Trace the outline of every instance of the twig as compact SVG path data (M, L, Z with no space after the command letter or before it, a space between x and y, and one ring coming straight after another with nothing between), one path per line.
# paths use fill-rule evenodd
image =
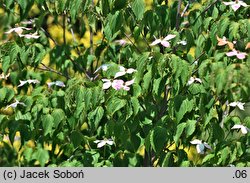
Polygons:
M130 42L136 49L139 53L142 53L140 50L129 37L129 36L124 33L124 34L126 37Z
M190 4L190 2L189 0L183 11L181 14L181 17L183 17L188 8Z
M58 44L55 39L51 36L49 32L48 32L43 28L41 26L41 30L45 33L48 38L52 40L55 45L59 45Z
M68 79L70 79L70 77L66 75L64 75L64 74L49 67L42 63L40 63L44 68L37 67L37 69L45 71L49 71L55 73L64 77Z
M181 14L180 16L181 3L182 5L182 0L178 0L177 14L176 17L176 30L178 31L179 30L180 22Z
M147 45L147 46L149 49L150 51L151 49L151 48L148 42L145 37L145 33L144 35L142 31L141 32L143 39ZM128 11L131 16L132 17L134 22L136 22L137 26L139 26L139 24L137 20L135 18L133 14L129 11ZM141 54L141 50L140 52L139 49L134 45L136 44L134 44L130 41L136 48ZM126 34L125 35L127 38Z
M205 51L204 51L190 64L193 64L201 58L205 53Z
M198 19L202 14L209 10L209 8L218 2L220 0L216 0L211 4L209 5L199 14L191 25L193 25Z
M141 32L143 39L147 45L147 46L149 49L150 51L151 49L151 48L146 38L144 37L146 37L144 33L142 32Z
M89 24L90 32L90 54L93 55L93 30L91 26ZM94 5L94 0L92 0L91 7L90 9L93 11Z
M66 44L66 14L64 11L63 18L63 42L65 46Z

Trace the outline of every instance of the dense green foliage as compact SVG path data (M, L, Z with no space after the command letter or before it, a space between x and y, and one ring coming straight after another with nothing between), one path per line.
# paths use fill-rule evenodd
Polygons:
M235 11L231 6L217 0L197 1L171 1L155 0L151 3L138 0L0 0L0 73L2 73L0 83L0 166L7 166L213 166L250 166L250 134L246 127L250 128L250 61L249 52L250 32L249 7L242 6ZM26 27L19 29L8 32L11 28ZM233 125L242 125L235 130Z

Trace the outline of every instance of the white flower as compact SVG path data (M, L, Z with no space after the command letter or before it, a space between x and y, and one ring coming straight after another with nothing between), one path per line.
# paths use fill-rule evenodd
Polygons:
M127 81L126 81L123 87L124 90L129 91L130 89L130 87L128 87L134 83L134 79L131 80Z
M35 23L36 22L32 19L29 20L20 22L23 24L26 25L31 25Z
M187 45L187 42L183 40L178 42L176 43L179 44L180 44L184 46Z
M47 83L47 84L50 89L52 85L55 85L61 87L65 87L65 84L61 81L54 81L56 82L51 82Z
M103 88L103 89L107 89L111 87L111 86L116 90L125 89L123 90L129 91L130 89L130 87L128 87L134 83L134 79L133 79L129 81L124 82L123 80L115 80L111 81L110 79L102 79L103 83L104 81Z
M7 80L10 75L10 74L9 72L6 76L3 72L0 76L0 79L4 79Z
M27 106L22 102L20 102L16 99L15 98L15 102L7 106L5 109L10 108L8 107L16 108L18 104L20 105Z
M223 2L227 7L228 5L231 6L234 11L236 11L241 7L239 6L247 7L248 5L244 2L240 0L236 0L233 2Z
M199 78L191 77L188 81L188 83L186 84L190 85L196 81L197 82L202 83L201 79Z
M105 139L103 140L95 140L94 143L96 143L98 148L100 148L107 144L111 145L115 144L114 143L112 139Z
M31 28L21 27L15 27L17 28L13 28L6 32L4 33L9 34L11 34L9 33L15 32L20 36L22 34L23 30L31 30Z
M36 84L41 82L37 80L34 80L30 79L32 80L28 79L30 80L26 80L24 81L20 80L20 84L16 87L20 87L26 84L26 83L30 84L32 83Z
M96 69L96 70L93 74L97 73L101 68L103 71L107 71L110 64L104 64L102 65Z
M227 56L230 57L235 56L239 59L245 59L247 55L247 53L238 51L234 49L231 51L226 53Z
M41 36L36 33L38 32L36 32L32 34L23 34L25 35L21 34L18 36L23 37L28 39L35 38L33 39L37 39Z
M177 36L175 35L170 34L168 35L163 39L157 39L150 44L152 46L153 46L160 43L161 44L165 47L170 47L169 39L170 40L172 39Z
M246 133L250 132L250 129L242 125L239 125L238 124L234 125L231 129L240 129L243 134L248 134Z
M109 79L102 79L103 83L104 81L103 88L104 89L108 89L112 84L111 80Z
M244 105L245 103L240 102L236 101L238 102L233 102L229 104L229 106L236 107L237 106L240 110L244 110Z
M127 69L122 66L119 66L119 72L116 73L114 77L115 78L125 75L126 73L129 74L133 74L131 73L138 71L132 68Z
M37 32L36 32L32 34L22 34L24 30L31 30L31 28L21 27L15 27L17 28L13 28L6 32L4 33L9 34L11 34L9 33L15 32L17 33L19 37L23 37L28 39L35 38L33 39L37 39L41 36L37 35Z
M116 40L115 42L122 46L125 46L127 43L127 41L123 39L119 39L121 40Z
M205 142L202 143L202 141L197 139L194 140L189 142L192 144L196 145L196 149L199 154L204 154L205 147L206 148L212 150L211 146L210 146Z

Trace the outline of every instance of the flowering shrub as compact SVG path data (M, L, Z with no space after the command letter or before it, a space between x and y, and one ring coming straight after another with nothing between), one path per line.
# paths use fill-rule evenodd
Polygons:
M0 166L169 166L249 166L250 148L250 102L250 68L249 47L250 37L249 6L247 2L237 1L200 0L196 1L130 0L103 0L93 1L71 0L56 0L52 1L38 0L17 1L13 0L0 0L0 43Z

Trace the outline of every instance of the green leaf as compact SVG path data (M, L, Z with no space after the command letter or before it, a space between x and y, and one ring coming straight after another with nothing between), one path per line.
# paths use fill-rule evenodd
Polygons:
M31 161L32 159L33 148L26 147L23 153L24 156L27 161ZM35 159L36 159L36 158L35 157Z
M127 0L115 0L114 5L116 10L117 10L125 8L127 4Z
M174 160L175 162L174 157L174 153L170 152L168 152L165 156L163 161L162 164L163 167L173 167L174 165Z
M219 140L219 141L223 140L225 135L224 131L216 121L212 121L214 122L210 122L212 126L211 134L210 134L212 138L212 142L213 141Z
M206 155L202 161L202 164L206 163L210 161L215 158L215 154L210 154Z
M23 114L19 111L18 110L15 116L15 120L17 121L20 120L25 120L30 121L32 118L31 113L27 112L29 113Z
M94 111L92 111L88 114L88 118L89 122L91 128L95 130L97 129L102 118L104 114L104 110L102 106L98 106Z
M80 100L82 104L82 100L83 100L85 104L86 110L89 110L92 106L93 105L92 102L93 102L92 99L93 98L95 97L92 97L93 92L91 88L86 88L85 90L82 86L81 89L82 90L80 90L77 98L78 98L80 103Z
M139 113L140 105L139 101L136 97L132 97L131 99L132 107L133 105L134 115L137 115L138 111Z
M13 43L10 51L10 55L9 53L10 57L10 62L12 63L17 57L18 53L20 53L21 49L18 45L14 43L14 45Z
M6 100L8 102L9 102L14 98L15 94L15 91L14 93L13 89L6 87L2 88L0 90L0 99L1 101Z
M112 116L115 112L119 110L125 106L127 102L125 101L127 100L116 98L118 97L114 97L110 99L107 104L107 113Z
M152 78L152 69L151 69L144 75L143 80L143 89L145 92L149 92L148 91Z
M186 123L185 134L186 132L186 137L188 137L194 133L196 126L197 121L195 120L188 120Z
M0 125L6 117L5 115L1 115L0 113Z
M164 148L164 146L167 140L167 129L162 127L157 126L157 127L154 128L150 136L150 143L153 149L156 153L156 154L160 154Z
M11 66L10 57L11 56L7 56L3 57L3 59L2 68L4 73L7 73L10 66Z
M54 109L52 113L51 112L51 116L52 116L54 120L53 122L53 126L56 130L58 126L62 121L66 120L65 119L65 114L63 110L61 109Z
M216 20L219 14L219 13L218 9L214 6L212 14L212 17Z
M134 2L132 4L132 9L135 15L137 20L141 20L143 17L143 16L145 9L145 4L143 0L134 0Z
M5 99L7 92L7 88L0 88L0 101L3 101Z
M176 135L175 133L174 140L177 145L178 144L180 136L181 136L186 126L186 123L182 123L178 125L177 128Z
M82 6L81 3L82 5L82 0L71 0L70 3L70 15L72 23L75 23L76 19L77 14L78 15L80 7Z
M42 117L42 125L44 130L44 134L45 136L50 133L51 135L52 131L52 128L54 124L54 118L49 114L48 114Z
M70 134L70 139L73 144L74 147L76 148L81 144L83 140L83 136L80 132L76 131L72 131L71 136Z
M9 8L10 8L10 7L13 3L15 0L6 0L5 3L6 7Z
M62 14L63 12L66 8L68 3L67 0L58 0L56 1L55 2L55 9L58 14Z
M232 22L230 26L229 27L229 40L233 40L233 38L237 38L237 35L239 31L240 25L238 22Z
M231 151L229 147L224 147L226 148L223 148L220 152L221 155L218 161L218 164L225 165L226 165L227 161L227 160L230 156Z
M21 54L20 55L20 59L23 65L26 65L28 62L29 50L25 50L25 47L22 47L21 51L20 49Z
M181 78L182 84L182 86L185 86L190 76L190 72L189 63L188 65L187 61L183 60L175 55L171 55L171 62L172 60L171 64L172 70L175 80L178 80L176 79ZM174 82L175 84L175 81Z
M27 5L28 1L27 3L27 0L19 0L18 3L23 11L26 9Z
M230 23L230 19L227 17L223 17L225 18L221 19L218 27L220 28L218 29L220 34L219 35L220 37L224 36L226 30L227 30Z
M32 159L38 160L41 166L44 167L46 163L49 159L49 155L48 151L44 149L40 146L39 145L37 149L32 155ZM26 152L29 153L25 155L29 155L30 152Z
M176 118L178 123L179 123L187 112L191 112L194 106L194 101L192 100L186 99L183 101L177 101L181 99L180 98L176 98L175 101L175 103L179 102L177 103L181 102L181 104L179 108L176 105Z

